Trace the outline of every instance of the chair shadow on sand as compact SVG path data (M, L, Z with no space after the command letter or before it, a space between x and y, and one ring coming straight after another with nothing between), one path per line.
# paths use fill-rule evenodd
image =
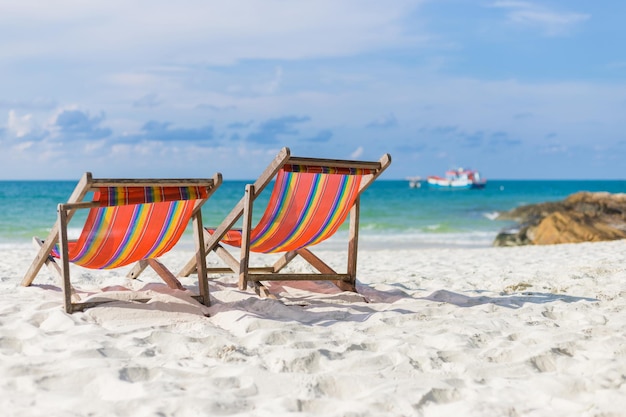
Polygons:
M401 289L392 288L381 290L362 284L358 285L359 293L343 292L321 283L310 283L304 288L291 281L288 285L278 282L272 282L272 292L279 293L277 300L262 299L254 296L214 306L216 315L235 310L246 311L242 318L263 318L281 322L297 322L307 325L331 326L339 322L364 322L379 313L407 316L418 314L426 305L420 302L433 302L450 304L462 308L491 304L506 308L517 309L528 303L537 304L546 304L560 301L570 303L584 301L597 303L597 299L549 293L528 292L497 296L471 296L443 289L435 291L424 297L412 295ZM235 284L222 284L224 291L237 291ZM415 301L411 304L402 303L403 301ZM318 291L311 292L312 288ZM381 303L386 305L381 308Z
M555 293L527 291L510 294L502 294L498 296L490 296L484 295L472 296L443 289L437 290L426 296L422 297L413 296L402 289L394 289L380 290L360 283L358 287L358 294L349 294L348 298L360 297L366 303L382 303L392 304L400 300L424 300L450 304L460 307L472 307L487 304L492 304L502 307L515 309L520 308L526 304L545 304L559 301L567 303L572 303L584 301L589 302L599 302L597 298L573 296ZM314 296L310 298L302 295L282 298L284 302L288 299L288 304L295 305L309 305L313 303L336 304L340 299L343 303L349 300L341 300L340 292L335 289L339 298L334 300L332 295L324 300ZM328 287L327 295L333 293L332 287ZM376 309L369 309L366 304L361 309L374 311ZM480 293L484 291L476 290L472 292ZM407 313L415 312L407 309ZM317 294L321 293L318 288Z
M408 293L405 289L393 288L382 290L363 284L358 284L358 293L341 291L329 282L271 282L272 291L280 294L275 301L283 307L270 309L272 318L276 320L293 320L310 324L324 322L328 325L335 320L361 322L366 320L373 314L383 311L401 314L416 314L415 306L408 308L398 305L394 306L395 302L405 300L422 300L449 304L464 308L488 304L514 309L520 308L529 303L536 304L545 304L559 301L569 303L584 301L595 302L600 301L594 298L573 296L561 294L526 291L509 295L491 296L482 295L472 296L443 289L437 290L424 297L417 297ZM269 299L263 300L249 293L250 297L232 302L216 303L216 313L232 310L247 310L250 316L267 316L267 303ZM116 306L118 308L162 310L172 312L190 312L188 308L195 304L191 299L191 306L166 305L162 302L147 306L139 301L121 298ZM219 285L223 291L238 291L237 283L221 282ZM152 283L145 286L144 290L156 290L160 287L167 292L167 287L159 283ZM48 290L61 291L57 287L41 284L37 287ZM332 308L323 312L314 312L309 309L322 306ZM374 307L381 303L388 304L390 308L381 309ZM119 290L118 287L104 289L105 292ZM195 289L191 284L190 291ZM481 293L480 289L473 292ZM133 291L123 289L129 293Z
M488 296L477 296L473 297L446 290L438 290L427 296L418 298L420 299L439 302L443 302L461 307L471 307L486 304L493 304L503 307L517 309L528 303L543 304L558 301L569 303L584 301L594 302L599 300L593 298L570 296L562 294L545 293L537 292L524 292L520 294L508 295L503 295L498 297Z
M596 302L600 300L594 298L573 296L563 294L526 291L518 293L508 294L502 294L499 296L487 296L483 295L475 296L470 296L444 289L436 290L429 295L424 297L416 297L409 294L404 289L380 290L367 286L361 285L358 292L363 295L373 302L381 302L392 303L399 300L411 298L417 300L424 300L447 303L455 305L459 307L470 307L487 304L492 304L508 308L519 308L528 303L538 304L542 304L560 301L568 303L572 303L581 301ZM473 290L477 293L484 292L483 290ZM424 291L422 290L411 290L414 291Z

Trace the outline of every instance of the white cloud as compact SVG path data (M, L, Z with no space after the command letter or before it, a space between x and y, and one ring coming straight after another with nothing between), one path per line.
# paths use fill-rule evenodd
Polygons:
M591 15L587 14L552 10L544 6L530 2L520 1L508 1L504 0L494 2L491 6L497 8L508 9L507 16L509 21L518 24L540 28L546 35L552 36L563 35L569 33L573 27L591 18Z
M362 156L364 152L364 148L361 146L359 146L356 150L351 153L350 158L353 159L358 159Z
M22 142L15 145L12 149L19 153L19 152L23 152L27 150L33 146L34 144L34 142L30 141L25 141L27 142Z
M398 122L394 114L390 114L385 116L378 118L367 125L367 127L371 128L386 129L398 126Z
M261 94L273 94L277 92L281 84L283 76L283 70L280 66L275 69L273 78L269 81L265 83L259 85L253 88L253 90Z
M18 116L14 110L10 110L8 116L8 120L7 127L10 132L18 138L24 137L30 133L32 129L31 125L32 121L32 115L28 114L23 116Z
M0 109L13 111L8 123L0 123L0 138L10 138L15 153L26 160L51 160L37 168L73 178L86 168L115 174L142 175L157 169L156 158L166 161L168 175L204 173L206 163L190 163L191 158L213 159L228 178L255 178L282 145L301 155L330 150L337 155L348 155L355 159L390 151L395 159L389 175L417 154L426 167L457 156L460 133L484 138L503 132L498 143L517 142L516 152L499 154L498 160L517 159L517 149L538 149L550 132L556 132L561 143L572 149L584 149L598 139L609 146L623 139L626 128L623 115L626 84L585 76L594 68L617 73L625 64L616 56L589 59L589 65L570 70L572 53L578 58L584 50L567 47L560 59L538 65L504 61L492 51L494 36L484 49L459 25L450 33L449 16L437 15L441 10L452 11L445 6L418 10L426 0L227 0L131 0L53 0L0 1L1 76L5 81ZM477 13L461 17L469 30L485 21L485 15L499 14L505 25L552 36L567 34L590 19L588 9L573 10L568 2L490 0L486 3L470 2ZM296 134L263 144L244 140L263 121L282 120L292 114L308 121ZM12 172L3 163L12 161L11 153L0 154L0 177L36 175L31 165L14 166L21 171ZM421 129L428 127L456 128L439 144ZM515 54L518 37L504 36L497 40ZM163 129L152 131L152 142L145 144L145 127L149 122ZM553 53L554 42L536 43L537 52ZM426 24L435 42L426 49L423 37ZM492 147L461 149L484 156ZM590 44L591 31L581 32L581 46ZM330 139L323 149L310 138ZM205 141L194 133L203 132L213 140ZM179 133L199 140L179 140ZM620 35L620 27L606 27ZM486 65L471 65L482 58ZM469 36L459 42L457 33ZM459 44L444 42L448 37Z
M314 1L254 0L183 0L176 2L161 0L95 0L91 1L63 0L44 2L36 0L0 3L0 35L4 40L1 56L43 56L85 59L85 53L91 60L116 59L162 62L230 63L243 59L290 59L340 56L417 42L420 39L403 31L403 18L426 0L399 0L389 3L372 0L318 0Z

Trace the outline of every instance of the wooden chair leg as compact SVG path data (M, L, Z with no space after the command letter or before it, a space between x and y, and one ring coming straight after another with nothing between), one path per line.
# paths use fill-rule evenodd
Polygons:
M67 229L67 212L60 204L58 208L59 231L61 274L63 283L62 287L63 293L65 311L70 314L73 312L72 309L71 295L72 289L70 279L69 253Z
M253 197L255 188L250 184L246 186L245 195L245 202L243 212L242 239L239 269L239 286L240 290L245 290L247 287L248 274L250 250L250 231L252 223Z
M202 224L202 216L200 210L193 216L193 226L196 249L196 269L198 278L199 294L202 299L202 303L207 306L210 306L210 297L207 272L206 255L204 248L204 230Z
M350 285L356 289L357 260L358 250L359 219L360 211L360 197L357 198L350 212L350 222L348 248L348 259L347 272L350 277Z
M283 256L276 261L272 267L274 274L278 272L288 265L294 258L298 256L298 252L296 251L289 251L291 252L286 252Z
M37 244L38 252L35 258L31 264L21 283L22 286L30 286L43 265L48 265L50 257L50 251L58 239L58 221L54 226L47 239L43 241L37 237L33 238L33 242Z
M62 288L62 273L61 269L53 257L49 253L45 259L43 264L48 268L52 275L56 277L60 280L61 284L59 287ZM33 237L33 243L40 251L44 246L44 241L37 237Z
M259 297L264 298L274 299L274 300L278 299L275 295L270 292L268 288L259 281L251 281L252 284L254 288L255 292Z
M184 290L184 286L180 282L162 263L155 259L146 259L149 265L163 280L170 288Z
M141 273L149 266L148 262L144 259L137 262L135 264L131 270L127 275L127 278L131 279L135 279L138 278Z
M337 272L319 258L308 249L302 248L297 251L299 255L322 274L328 274L337 275ZM349 291L356 292L356 286L350 282L347 282L343 280L333 280L332 282L343 291Z
M240 261L233 256L229 251L222 246L219 244L213 249L215 253L227 266L232 271L236 273L239 271Z

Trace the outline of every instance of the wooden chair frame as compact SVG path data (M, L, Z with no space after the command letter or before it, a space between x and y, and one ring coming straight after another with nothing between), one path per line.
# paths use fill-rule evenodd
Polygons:
M331 281L342 290L356 292L356 283L360 202L360 196L380 175L391 164L391 155L385 154L376 162L295 157L291 156L289 148L283 148L272 162L254 183L246 186L244 196L211 235L205 231L205 249L207 253L215 252L228 267L214 267L206 269L208 273L226 273L233 272L238 276L240 289L245 290L250 281L259 295L268 296L267 288L260 283L264 281L313 280ZM287 164L326 167L368 169L373 172L363 177L356 200L350 212L347 264L346 273L339 273L332 268L306 247L284 253L271 267L250 267L250 234L252 226L252 213L255 200L271 182L282 167ZM236 259L230 252L223 247L220 241L242 216L242 244L240 250L240 258ZM319 272L317 273L281 273L280 271L299 255ZM178 276L187 276L195 271L195 263L192 258L180 272Z
M67 231L68 224L76 212L81 209L90 209L98 206L99 202L84 201L85 196L90 192L98 191L100 187L141 187L145 186L184 187L190 186L207 187L207 197L196 201L192 213L195 247L194 265L198 273L199 294L192 296L205 305L210 306L210 299L206 267L206 256L201 209L204 204L222 183L222 177L220 173L216 173L212 179L93 179L91 172L86 172L76 186L67 203L58 204L58 218L47 238L43 241L37 237L33 238L34 244L40 249L21 282L21 286L30 286L45 263L51 272L61 280L65 312L70 313L79 311L109 302L118 301L114 299L101 300L88 302L72 302L72 296L73 290L70 279L70 263L68 259L68 249L69 243ZM185 289L179 280L158 259L146 259L138 262L128 274L128 278L135 278L149 265L163 280L172 289ZM56 244L59 244L60 259L58 263L51 253ZM148 301L139 298L135 301Z

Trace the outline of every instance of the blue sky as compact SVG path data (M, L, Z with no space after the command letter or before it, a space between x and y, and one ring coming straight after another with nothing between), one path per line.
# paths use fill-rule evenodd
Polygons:
M203 177L220 170L226 179L255 179L282 146L289 146L295 155L375 160L388 151L394 160L384 177L391 179L438 174L453 166L477 167L489 179L626 179L626 29L626 2L615 0L596 1L420 0L183 0L175 2L160 0L54 0L0 0L0 179L76 179L87 170L101 177Z

